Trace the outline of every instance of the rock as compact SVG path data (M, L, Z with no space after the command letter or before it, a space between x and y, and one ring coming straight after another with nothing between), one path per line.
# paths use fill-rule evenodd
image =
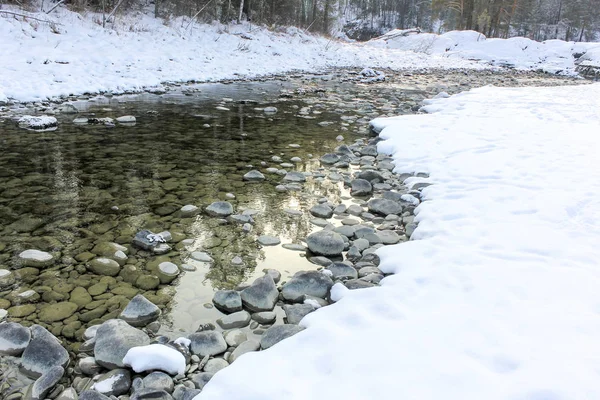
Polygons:
M277 316L275 312L266 311L268 312L260 312L252 314L251 318L260 324L266 325L267 324L273 324L276 320Z
M111 400L111 398L93 390L83 390L79 395L79 400Z
M219 202L214 202L208 206L205 210L208 215L214 217L226 217L230 215L234 212L232 204L228 202L224 201L217 201Z
M157 236L149 230L143 230L135 234L132 244L135 246L144 250L151 251L160 243L163 241L161 237Z
M131 347L142 346L149 344L150 340L146 333L131 326L124 321L119 319L110 319L105 322L98 328L95 339L94 352L97 364L109 369L120 368L124 368L123 359Z
M41 251L33 249L22 251L18 256L20 264L26 267L30 267L39 268L46 267L54 263L54 259L52 255L46 252Z
M119 396L128 393L132 383L130 370L125 369L114 369L100 376L91 388L107 396Z
M347 225L344 225L334 228L334 232L338 233L350 239L354 236L355 228L352 226Z
M248 181L262 181L266 179L265 177L260 171L256 170L252 170L243 175L243 180Z
M340 156L336 154L332 153L327 153L320 158L320 162L323 164L330 165L337 163L339 160L340 162Z
M123 320L132 326L137 327L142 327L156 320L160 316L161 312L159 308L140 294L137 294L126 306L119 316L119 318Z
M173 396L174 400L192 400L198 395L201 393L201 389L189 388L184 386L180 386L174 391Z
M162 284L167 284L172 282L179 275L180 271L177 265L171 262L160 262L156 270L159 279Z
M287 244L283 244L282 247L285 249L293 251L298 251L302 252L307 250L308 249L304 246L300 244L296 244L291 243Z
M92 376L97 374L101 371L102 367L97 364L96 361L94 357L85 357L81 359L80 358L78 365L80 370L86 375Z
M136 118L135 116L127 115L125 116L123 116L116 118L116 121L123 124L132 124L136 123Z
M156 289L160 284L161 283L159 277L155 275L141 275L136 279L135 284L135 286L143 290L149 290Z
M356 175L356 178L366 180L372 183L384 182L385 178L378 172L374 170L367 169L367 170L362 171Z
M0 355L14 356L19 357L26 348L30 341L31 337L31 333L29 329L20 325L20 324L12 322L6 322L4 323L0 323Z
M215 293L212 300L216 308L226 313L230 313L240 311L242 310L242 302L240 294L236 291L232 290L220 290Z
M360 154L364 156L371 156L376 157L378 154L376 146L372 145L371 145L363 147L359 150Z
M152 250L153 253L157 255L161 255L166 254L171 251L171 246L165 243L158 243Z
M246 353L256 351L260 348L260 344L253 340L247 340L239 345L232 353L229 358L230 363L234 362L241 356Z
M194 205L186 205L182 207L181 206L180 212L182 217L185 218L191 217L199 213L200 209L196 206Z
M244 332L239 329L234 329L225 333L224 336L225 340L228 345L232 347L236 347L240 344L247 340L247 336Z
M315 310L315 307L309 304L299 304L289 305L287 304L282 307L286 315L286 319L288 324L292 324L297 325L302 319L306 315Z
M338 234L331 231L319 231L308 236L306 240L309 250L316 255L331 256L340 255L344 249L344 239Z
M269 107L265 107L263 110L264 113L268 114L272 114L277 113L278 109L276 107L270 106Z
M368 203L368 207L370 212L381 215L386 216L390 214L401 214L403 209L401 204L388 199L379 198L381 199L371 199Z
M61 392L55 400L78 400L78 396L76 390L73 388L67 388Z
M70 303L75 303L78 307L82 307L92 302L92 298L91 296L85 288L81 287L76 287L71 293L69 299Z
M247 288L241 291L240 295L243 303L249 310L256 312L273 310L278 298L279 293L273 279L270 275L265 275L265 276L258 278Z
M352 267L342 262L335 262L325 268L332 272L333 279L342 279L340 280L349 279L354 279L358 278L358 272Z
M260 245L265 246L273 246L277 245L281 243L280 239L276 237L264 235L260 236L259 236L257 240Z
M77 304L70 302L61 302L54 304L49 304L42 306L38 313L39 320L46 323L50 323L63 320L73 315L78 308Z
M227 348L227 344L222 334L216 331L204 331L191 334L188 338L191 340L190 349L192 353L201 357L207 356L213 356L225 352Z
M351 182L351 194L354 196L362 196L371 194L373 191L373 187L370 182L364 179L356 179Z
M344 282L344 286L351 290L361 289L366 288L374 287L378 286L374 284L361 279L354 279Z
M54 367L58 366L65 368L69 361L69 354L62 346L60 341L46 329L39 325L33 325L30 329L32 338L22 354L21 361L21 371L30 378L37 378L49 371Z
M304 328L297 325L291 325L288 324L284 325L276 325L271 327L265 331L261 338L260 343L262 350L267 349L271 347L277 343L302 331Z
M318 218L322 218L327 219L332 217L333 215L333 210L328 206L324 204L317 204L310 208L309 212L314 216Z
M34 130L45 130L58 127L58 123L56 118L51 116L35 116L25 115L17 120L19 127Z
M192 252L190 256L193 260L201 262L212 263L214 262L214 259L208 254L204 252Z
M292 172L287 172L283 178L284 181L290 182L301 183L306 181L306 177L304 173L296 171L290 171Z
M251 318L249 313L245 311L240 311L225 316L218 319L217 318L217 322L222 329L228 329L241 328L247 326L249 323Z
M15 275L10 271L6 269L0 269L0 290L2 290L14 284L15 282Z
M98 275L111 276L115 276L119 274L121 267L117 262L111 259L101 257L91 260L88 264L88 268L93 272Z
M272 277L275 284L276 284L280 281L281 277L281 273L278 271L274 269L265 269L267 270L263 270L264 273Z
M204 371L208 373L212 373L213 374L230 365L229 364L226 360L225 360L221 358L213 358L215 359L210 359L206 364L204 368Z
M134 393L129 399L132 400L173 400L173 398L170 394L163 390L154 389L150 388L142 388Z
M211 373L210 373L205 372L194 375L191 380L197 389L203 389L204 387L209 381L213 376L213 374Z
M328 258L321 256L316 256L318 257L313 257L309 258L309 261L314 264L321 266L328 266L332 261Z
M11 317L18 318L22 318L26 317L30 315L36 311L36 306L32 304L25 304L23 305L19 305L11 307L7 310L8 315Z
M326 298L333 284L333 282L331 278L317 271L300 271L293 276L283 287L281 292L284 299L293 302L299 302L303 301L306 295L322 298Z
M380 239L382 243L388 245L395 244L399 242L401 238L396 232L389 230L382 230L377 233L377 235Z
M143 378L143 389L152 389L163 390L168 393L173 393L174 387L174 383L172 378L168 375L162 372L153 372Z
M407 224L406 223L405 229L406 235L409 237L411 237L417 227L417 225L415 222L411 222Z

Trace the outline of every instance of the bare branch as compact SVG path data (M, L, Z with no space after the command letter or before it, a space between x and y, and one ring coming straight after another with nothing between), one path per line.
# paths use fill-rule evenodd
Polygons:
M26 18L45 23L52 25L52 24L57 25L63 25L57 22L46 20L44 20L27 15L13 12L4 10L0 10L0 14L5 14Z

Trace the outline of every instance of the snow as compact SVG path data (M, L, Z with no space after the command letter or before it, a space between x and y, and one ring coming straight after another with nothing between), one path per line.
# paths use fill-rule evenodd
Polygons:
M114 375L100 382L95 383L92 387L92 389L103 394L111 392L113 389L114 384L116 384L119 380L119 375Z
M151 88L162 88L162 83L188 81L207 81L258 76L296 70L315 71L334 66L364 68L464 68L481 69L485 67L473 62L402 51L382 49L318 37L296 28L274 31L248 24L189 24L188 19L174 18L168 21L152 18L151 12L120 16L114 24L108 24L106 30L94 21L101 20L101 16L90 12L83 15L68 11L61 6L49 15L42 13L29 13L36 18L57 22L54 26L30 20L0 17L0 46L2 53L0 60L0 100L36 101L73 94L110 92L114 94ZM8 5L3 5L3 9L24 12Z
M379 38L369 41L368 45L379 48L396 49L434 55L442 55L450 59L460 58L467 60L476 60L487 64L512 67L525 70L541 70L551 73L574 74L576 66L576 56L583 54L582 61L596 65L600 65L600 43L567 42L560 40L550 40L542 42L537 42L527 38L515 37L507 39L489 38L475 31L453 31L439 35L431 33L418 33L409 34L405 31L393 30Z
M57 118L50 116L38 116L24 115L18 119L17 123L21 126L26 128L35 129L44 129L57 126Z
M600 257L600 161L598 157L600 116L600 84L568 87L511 89L487 87L430 102L431 114L412 115L372 121L385 140L378 145L381 152L393 154L397 172L428 172L433 185L422 189L424 200L417 208L418 226L409 242L379 249L382 271L393 274L383 279L381 287L349 291L336 284L331 292L337 302L307 315L300 324L308 328L268 350L246 355L215 376L195 400L246 399L373 399L555 400L600 398L600 346L597 339L600 334L600 271L597 264ZM269 377L269 385L263 385L264 377Z
M183 346L187 348L189 348L191 344L191 340L187 338L183 337L180 337L175 340L174 341L175 344L178 344Z
M159 344L152 344L150 345L133 347L129 349L126 355L123 359L123 364L130 367L137 373L154 370L160 370L168 373L172 375L183 374L185 370L186 364L185 357L178 351L171 347Z

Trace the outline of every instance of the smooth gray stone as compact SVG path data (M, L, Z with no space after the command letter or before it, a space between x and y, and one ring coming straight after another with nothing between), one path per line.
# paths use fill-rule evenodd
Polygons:
M0 355L16 356L17 357L21 355L28 345L31 339L31 333L29 329L20 325L20 324L12 322L0 323Z
M308 304L296 304L292 305L286 304L282 307L286 315L286 319L288 324L293 324L297 325L301 321L303 317L312 312L316 310L312 305Z
M222 329L228 329L241 328L247 326L250 322L250 318L251 320L250 314L246 311L240 311L225 316L218 319L217 318L217 322Z
M205 331L191 334L188 338L191 342L190 349L192 353L201 357L207 356L213 356L225 352L227 348L227 344L221 332L213 331Z
M363 280L361 279L354 279L344 282L344 284L348 289L353 290L367 288L374 287L378 286L374 284Z
M295 244L291 243L293 244L284 244L281 246L285 249L293 251L306 251L307 249L306 247L300 244Z
M100 393L93 390L83 390L79 395L79 400L111 400L110 397L104 395Z
M277 245L281 243L281 240L278 238L273 236L263 235L257 238L258 243L262 245L263 246L273 246Z
M243 180L246 181L261 181L265 180L265 177L260 171L256 170L252 170L243 175Z
M234 329L226 332L225 331L224 337L228 346L232 347L236 347L240 344L247 340L247 335L242 330L238 329Z
M173 394L173 396L174 400L192 400L198 395L201 393L201 389L194 389L182 386L177 388Z
M356 269L342 262L335 262L325 268L333 273L333 279L340 280L351 279L355 279L358 277L358 273Z
M275 312L265 311L267 312L260 312L252 314L251 318L260 324L271 324L275 322L277 316Z
M230 365L227 361L221 358L214 358L209 360L206 364L204 368L204 372L206 372L214 374L222 369L223 369Z
M380 199L373 199L368 202L368 207L370 212L381 215L386 216L390 214L401 214L403 209L402 205L394 201L382 198Z
M227 217L234 212L232 204L228 202L224 201L218 201L211 204L205 209L206 213L210 216L217 217Z
M213 377L212 373L203 372L195 375L191 378L191 380L197 389L203 389L206 384Z
M146 237L154 233L148 230L143 230L135 234L133 241L133 245L142 249L150 251L160 242L155 241L151 241Z
M348 206L347 212L352 215L356 216L360 216L364 211L363 207L360 206L356 204L355 204Z
M145 326L151 322L155 321L160 316L161 312L159 308L139 293L129 303L118 317L134 327L140 327Z
M97 391L107 396L119 396L128 393L132 384L130 371L126 369L114 369L104 374L97 380L92 389ZM102 382L106 382L103 385Z
M406 234L408 237L411 237L417 227L417 225L415 222L411 222L407 224L406 224L405 228Z
M320 158L320 162L323 164L330 165L332 165L339 161L340 161L340 156L336 154L332 153L327 153Z
M124 368L123 360L128 350L133 347L146 345L150 344L150 340L147 334L142 331L131 326L122 320L116 319L111 319L106 321L98 328L94 349L94 355L98 364L108 369Z
M173 400L173 398L170 394L163 390L159 390L150 388L144 388L135 392L130 398L130 400Z
M163 372L155 371L143 378L143 388L148 389L152 389L163 390L169 393L173 393L174 387L174 383L172 378L167 374Z
M272 277L275 284L276 284L280 281L281 277L281 273L277 270L273 269L264 270L265 274L268 275Z
M395 232L391 230L383 230L377 232L377 236L380 238L382 243L388 245L394 244L398 243L401 239L401 237Z
M367 226L357 226L355 230L355 237L358 239L365 238L366 235L375 233L375 229L372 228Z
M333 215L333 209L325 204L317 204L315 205L309 209L309 212L314 216L318 218L320 218L327 219L332 217Z
M334 211L334 214L338 215L343 214L346 212L347 208L348 207L344 204L340 204L336 206L333 211Z
M294 182L298 183L307 181L306 180L306 176L301 172L293 171L289 171L291 172L287 172L283 178L284 181L290 182Z
M78 400L78 398L79 398L75 389L71 387L69 387L62 391L55 400Z
M362 256L362 255L359 249L355 245L351 245L346 254L346 259L351 261L353 262L359 260Z
M351 182L351 194L354 196L365 196L371 194L373 191L373 187L370 182L364 179L356 179Z
M256 312L273 310L277 301L279 293L273 279L270 275L265 275L265 276L258 278L247 288L241 291L240 296L241 294L242 301L245 306L252 311Z
M78 365L82 373L86 375L93 376L99 373L102 369L102 367L96 363L96 361L94 357L87 357L80 359Z
M342 225L335 228L334 231L335 232L341 235L345 236L350 239L355 236L354 235L355 229L353 226L346 225Z
M285 324L287 325L276 325L271 327L265 331L261 338L260 343L262 350L267 349L278 343L283 340L292 336L305 329L297 325Z
M248 340L238 345L231 355L229 359L230 363L232 363L237 360L240 356L249 352L257 351L260 347L260 344L256 341L252 340Z
M69 362L69 354L62 346L61 342L52 334L40 325L33 325L30 329L32 338L23 353L21 359L21 371L30 378L37 378L54 367L59 366L65 368Z
M299 302L303 301L306 295L324 298L328 296L330 290L333 285L333 282L331 278L320 272L316 271L301 271L297 273L283 286L281 294L285 300L293 302Z
M54 387L60 380L63 376L65 371L63 367L59 366L54 366L48 370L35 381L28 391L26 396L25 396L27 400L42 400L46 398L46 396Z
M361 155L366 156L371 156L376 157L378 154L376 146L372 145L371 145L364 147L359 151Z
M309 261L314 264L322 266L328 266L333 261L328 258L321 256L315 256L317 257L313 257L309 258Z
M401 196L405 193L400 193L392 191L387 191L382 194L382 196L383 198L397 202L401 202L402 201Z
M216 308L226 313L230 313L240 311L242 310L242 302L240 294L234 290L218 290L215 294L212 300Z
M363 179L372 183L384 182L385 178L380 173L376 171L371 169L367 169L362 171L356 175L357 180L358 179Z
M319 231L308 236L306 240L309 250L316 255L329 256L333 256L340 255L344 249L344 241L340 234L330 231Z

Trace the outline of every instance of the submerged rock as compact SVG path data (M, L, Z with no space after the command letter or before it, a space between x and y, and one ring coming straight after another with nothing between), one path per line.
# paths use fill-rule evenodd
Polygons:
M18 255L19 261L21 265L28 267L42 268L53 264L54 260L53 256L49 253L33 249L29 249L22 252Z
M233 290L220 290L215 293L212 301L217 308L218 309L226 313L231 313L243 310L242 309L242 300L240 295L237 291Z
M230 215L234 212L232 204L228 202L224 201L218 201L211 204L205 209L206 213L210 216L217 217L226 217Z
M252 170L243 175L243 180L248 181L262 181L266 179L265 177L260 171L256 170Z
M319 231L308 236L306 240L309 250L317 255L330 256L340 255L344 249L344 241L340 234L330 231Z
M256 312L273 310L278 298L279 293L273 279L270 275L264 275L253 282L251 286L241 291L241 298L244 305L252 311Z

